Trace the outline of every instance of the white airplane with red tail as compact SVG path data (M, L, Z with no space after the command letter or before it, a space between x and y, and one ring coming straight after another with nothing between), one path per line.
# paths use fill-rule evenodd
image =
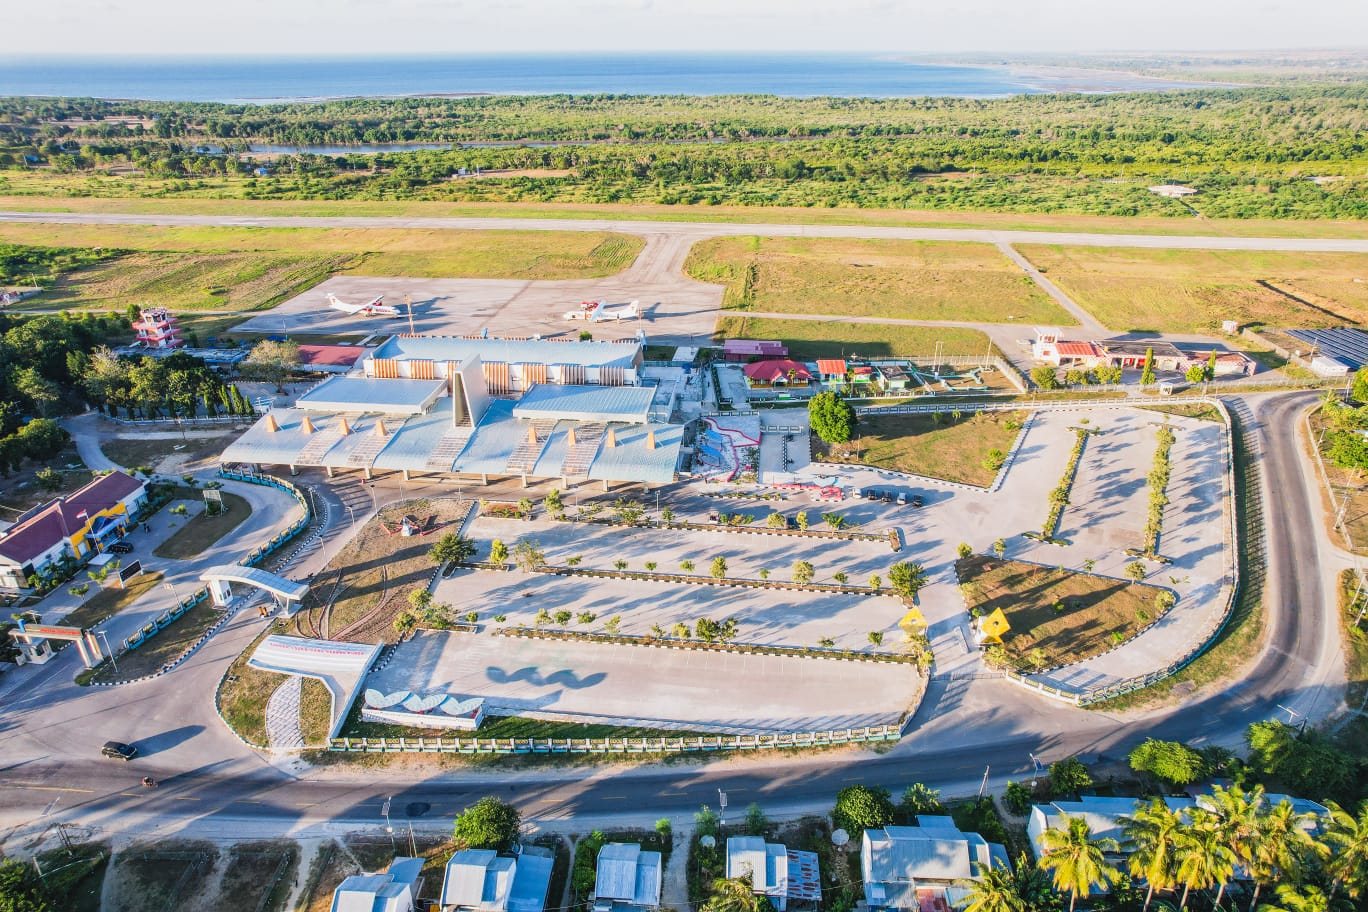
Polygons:
M374 316L388 316L397 317L402 316L396 307L382 304L383 294L361 304L349 304L339 300L334 294L329 294L326 299L330 307L351 315Z

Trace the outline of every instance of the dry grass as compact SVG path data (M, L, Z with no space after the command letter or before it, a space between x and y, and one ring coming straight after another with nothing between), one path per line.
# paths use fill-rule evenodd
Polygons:
M1159 588L1015 561L1002 561L979 554L956 562L957 575L969 609L986 615L1001 607L1012 629L1002 644L1013 664L1027 671L1080 661L1106 651L1135 635L1159 614L1153 604Z
M304 677L301 683L300 713L301 727L306 745L325 745L332 725L332 703L330 690L318 679Z
M952 413L878 416L862 418L857 429L858 439L851 444L834 446L828 458L985 487L992 483L998 471L983 464L991 450L1009 451L1025 420L1025 412L980 412L957 418Z
M237 495L226 492L222 494L225 511L213 515L203 512L196 515L172 536L160 544L153 552L156 557L179 560L195 557L225 536L249 517L252 512L250 502Z
M116 464L128 468L147 467L154 471L160 471L159 466L166 459L176 457L183 463L191 463L218 453L239 436L239 432L231 432L207 437L198 436L172 437L123 436L103 438L98 445L104 455Z
M136 649L124 652L117 659L117 673L111 663L105 663L91 676L90 681L102 683L133 680L156 672L167 663L176 659L198 639L206 629L222 617L222 611L213 605L211 600L207 600L189 610Z
M199 197L152 198L138 195L156 192L167 183L139 178L136 184L116 178L95 176L100 186L91 196L68 196L74 183L80 184L83 193L90 189L91 174L59 175L48 169L6 172L0 180L0 208L7 210L111 213L285 216L477 217L654 220L679 222L871 225L1097 232L1107 234L1192 235L1195 231L1192 217L1111 216L939 210L662 205L629 203L575 204L369 200L246 200L222 197L239 192L246 178L206 179ZM1203 219L1200 233L1216 236L1273 237L1361 237L1362 223L1350 220Z
M24 466L7 477L0 479L0 518L12 522L22 513L57 497L66 495L90 482L94 476L83 464L73 444L68 444L48 462L27 461ZM44 490L37 482L36 475L49 466L61 472L63 485L55 491Z
M361 867L339 843L333 842L324 845L320 850L320 855L312 864L322 866L315 871L310 871L310 877L314 878L312 890L302 900L298 908L303 912L329 912L332 908L333 892L343 879L352 874L361 873Z
M103 588L62 619L62 625L87 629L120 612L153 589L161 582L162 576L160 572L145 572L124 584L124 588L119 588L116 571L111 571ZM91 588L99 588L99 583L90 582ZM75 578L71 584L81 584L81 579Z
M982 243L773 237L714 238L694 246L684 270L698 280L725 284L724 307L763 312L868 316L907 319L1073 324L1074 320L993 246Z
M1368 254L1197 250L1160 250L1049 245L1018 245L1017 249L1106 326L1116 330L1192 332L1216 330L1222 320L1233 319L1245 323L1318 327L1368 322Z
M385 524L396 530L402 517L409 514L421 523L430 516L434 527L462 518L470 506L451 499L410 501L385 507L318 573L302 610L296 615L295 626L300 634L361 642L394 641L397 635L393 628L394 618L409 607L408 593L426 585L435 568L427 554L443 531L407 537L387 531Z
M212 843L169 840L165 842L141 846L132 846L116 854L107 876L109 882L106 886L107 907L124 912L161 912L166 909L185 909L194 907L196 898L205 893L212 884L218 859L218 851Z
M251 310L271 306L338 272L386 276L548 279L590 278L615 274L630 265L645 244L639 237L604 232L414 229L325 229L9 224L0 226L0 242L48 246L104 247L132 251L126 255L64 277L56 288L31 300L30 308L69 307L125 309L129 303L149 299L177 310Z
M287 632L273 625L244 650L231 664L219 686L218 695L219 709L225 721L234 732L250 744L266 746L268 742L265 720L266 705L271 695L285 680L285 675L253 669L246 663L267 634Z
M853 323L834 323L829 321L768 319L726 315L718 319L714 335L718 343L727 338L779 339L788 346L791 356L799 359L838 358L857 356L875 358L931 356L938 341L944 342L944 355L981 355L988 351L990 344L987 335L976 330L952 327L931 327Z

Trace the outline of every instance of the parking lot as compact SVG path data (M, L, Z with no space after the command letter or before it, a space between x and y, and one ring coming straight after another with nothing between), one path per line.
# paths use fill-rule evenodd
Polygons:
M524 573L463 570L437 584L436 601L453 605L460 614L474 609L485 623L501 613L509 625L533 626L539 610L572 612L569 629L603 632L605 622L617 615L622 634L648 636L655 625L668 632L677 622L693 626L701 618L738 620L738 642L815 648L824 638L845 649L872 650L867 634L875 630L885 635L880 651L893 651L903 636L896 626L905 610L893 595L867 596ZM793 562L805 559L815 566L814 582L832 582L834 573L845 572L851 585L866 585L872 573L887 579L887 567L898 559L887 542L849 541L710 531L661 530L551 521L544 518L531 522L483 517L471 524L466 533L480 542L482 556L495 537L510 545L522 537L538 541L550 565L563 566L576 557L582 569L613 570L617 560L625 561L627 570L642 571L651 561L659 572L708 576L714 557L725 557L729 579L759 579L761 569L768 569L773 580L790 580ZM777 507L789 516L806 508L815 527L822 524L817 510L801 500L759 505L720 501L720 511L766 516ZM695 568L682 571L681 562L692 560ZM595 616L593 621L577 620L585 613Z
M808 731L895 723L916 701L924 680L912 665L765 656L434 632L424 632L400 646L388 667L368 677L365 686L387 692L398 690L484 696L489 714L607 722L653 728L748 734L764 732Z

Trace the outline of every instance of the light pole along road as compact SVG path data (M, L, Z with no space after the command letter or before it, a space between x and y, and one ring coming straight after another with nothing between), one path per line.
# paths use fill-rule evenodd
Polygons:
M1256 457L1263 478L1268 532L1263 632L1256 659L1235 679L1183 698L1174 706L1122 718L1058 704L997 679L946 682L935 679L907 737L888 753L819 753L800 758L754 756L719 763L578 769L490 767L450 772L353 767L348 764L294 771L284 762L270 763L235 743L204 705L231 657L252 637L254 627L206 647L207 658L157 681L103 692L108 705L130 715L159 712L161 701L193 693L193 709L174 709L190 740L201 739L195 764L185 764L173 743L165 753L180 765L164 766L156 751L129 766L100 760L84 744L77 757L62 732L79 730L101 710L80 693L52 708L37 694L4 714L6 737L0 751L0 820L9 839L30 835L59 822L143 833L287 834L340 826L375 826L388 796L393 816L441 827L478 797L494 793L517 804L530 822L576 817L639 821L689 813L716 800L720 788L738 803L758 802L770 812L827 808L837 790L856 781L899 789L916 780L956 795L973 795L989 763L998 780L1031 778L1031 754L1047 762L1072 755L1117 757L1145 736L1234 745L1249 723L1279 716L1279 704L1316 720L1334 711L1342 701L1343 672L1333 578L1343 560L1325 535L1316 478L1289 429L1316 397L1312 392L1249 397L1262 452ZM155 793L137 789L137 778L149 772L163 783ZM745 699L719 685L717 699Z

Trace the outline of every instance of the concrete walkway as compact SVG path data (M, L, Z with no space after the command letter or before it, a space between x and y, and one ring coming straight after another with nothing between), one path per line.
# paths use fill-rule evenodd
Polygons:
M661 904L663 908L672 908L680 912L687 912L690 908L687 884L687 863L693 831L692 824L673 830L673 847L669 862L662 876Z
M1042 274L1039 269L1007 242L999 242L996 246L1009 259L1023 270L1037 285L1066 310L1074 316L1083 332L1104 334L1108 331L1087 311L1075 302L1056 285Z
M304 747L304 738L300 721L300 703L302 691L302 677L291 674L270 696L266 709L266 725L269 747L278 750L296 750Z

